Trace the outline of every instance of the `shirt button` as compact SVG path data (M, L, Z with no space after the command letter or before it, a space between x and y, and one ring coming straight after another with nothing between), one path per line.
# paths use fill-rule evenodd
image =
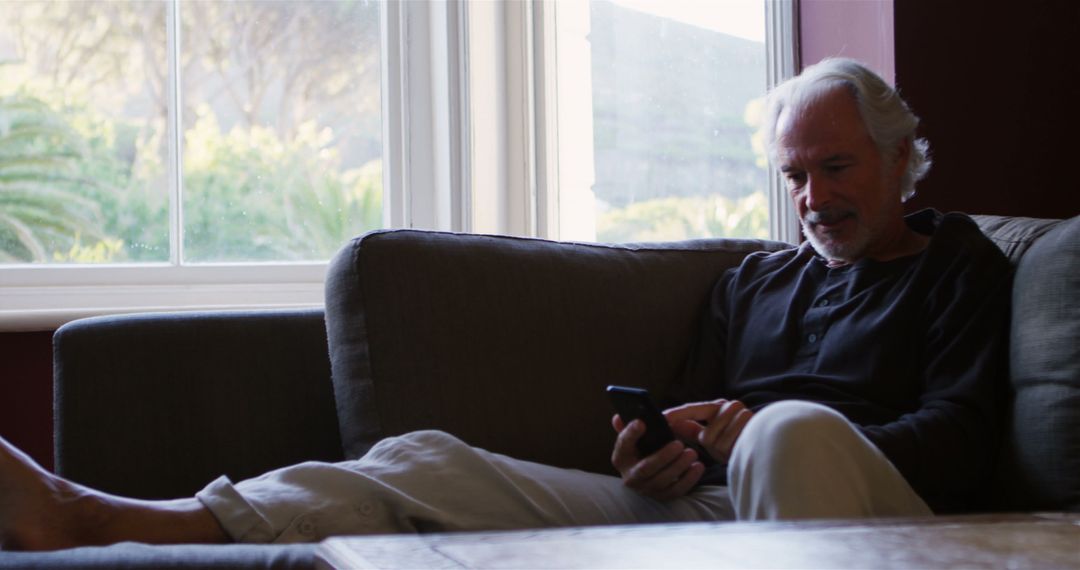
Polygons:
M299 532L304 535L309 536L313 535L315 531L315 525L310 521L305 520L299 524Z
M370 503L365 502L358 506L358 511L364 516L369 516L372 514L373 508Z
M816 342L818 338L816 334L810 334L808 337L808 341L811 343L815 343Z

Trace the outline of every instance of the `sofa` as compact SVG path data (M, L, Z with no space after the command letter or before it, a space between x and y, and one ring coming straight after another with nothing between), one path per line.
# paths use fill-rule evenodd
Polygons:
M534 461L607 473L613 434L603 387L611 383L640 386L668 395L696 335L698 315L715 279L750 252L791 247L780 242L720 239L617 246L406 230L372 231L348 243L328 266L325 309L155 314L98 317L68 323L54 337L56 470L61 475L101 490L142 498L189 496L221 473L238 480L305 460L332 461L358 457L380 438L422 428L444 429L475 445ZM1015 264L1010 362L1013 395L1008 436L1001 451L991 511L1080 511L1080 216L1065 220L975 216L977 222ZM228 568L311 567L316 545L209 545L153 546L123 543L53 552L0 554L0 567Z

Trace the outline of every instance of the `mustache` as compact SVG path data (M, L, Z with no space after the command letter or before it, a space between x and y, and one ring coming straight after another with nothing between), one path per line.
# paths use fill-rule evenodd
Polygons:
M849 216L855 216L855 210L836 208L830 208L822 210L809 212L803 219L804 223L811 225L824 224L831 224L839 221Z

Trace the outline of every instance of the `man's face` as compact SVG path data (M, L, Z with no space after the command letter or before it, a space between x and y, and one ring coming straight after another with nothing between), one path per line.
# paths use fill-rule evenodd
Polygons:
M884 239L904 226L899 187L906 160L904 149L891 164L885 164L876 146L866 130L852 94L845 88L836 88L827 92L799 114L784 109L777 121L776 157L807 238L818 253L829 260L849 263L881 251Z

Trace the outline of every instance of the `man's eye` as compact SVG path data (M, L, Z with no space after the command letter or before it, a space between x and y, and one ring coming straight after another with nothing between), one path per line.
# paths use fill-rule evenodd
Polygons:
M787 186L792 189L795 189L802 186L805 182L806 177L804 173L786 173L785 178L787 182Z
M833 174L837 174L847 169L851 165L847 164L835 164L831 165L824 166L827 173Z

